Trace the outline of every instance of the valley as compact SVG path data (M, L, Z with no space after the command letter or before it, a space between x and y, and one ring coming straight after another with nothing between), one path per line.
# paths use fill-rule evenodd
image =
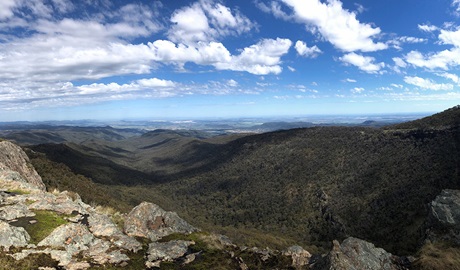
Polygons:
M460 109L456 107L423 119L401 124L367 126L369 122L358 125L321 125L260 133L224 133L217 135L204 130L158 129L151 131L137 129L60 127L44 129L16 130L3 136L25 146L32 163L48 187L78 192L86 202L108 205L124 211L144 201L153 201L168 210L174 210L195 226L227 235L235 242L242 245L281 248L294 244L300 244L310 251L320 253L330 249L333 239L342 240L349 236L365 239L393 253L404 255L414 254L420 248L425 219L428 212L427 205L444 189L459 189L460 139Z

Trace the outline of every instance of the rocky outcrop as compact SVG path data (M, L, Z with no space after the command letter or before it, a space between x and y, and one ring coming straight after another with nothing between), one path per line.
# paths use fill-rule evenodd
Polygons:
M8 250L11 246L18 247L22 247L27 245L30 239L30 237L28 233L23 229L25 228L11 226L7 223L3 221L0 221L0 247L2 247Z
M334 241L332 250L323 258L313 266L313 269L318 270L400 270L407 269L402 259L387 252L384 249L375 247L373 244L353 237L348 237L340 245L338 241Z
M154 242L150 244L147 253L147 260L145 264L147 268L156 267L160 267L160 263L164 261L172 261L185 255L190 245L195 244L193 241L174 240L169 242L163 243Z
M148 238L153 241L156 241L162 237L175 233L181 233L188 234L197 231L197 229L189 224L178 216L176 212L169 212L164 210L157 205L152 203L144 202L134 208L128 215L125 221L124 228L125 233L130 236L143 237Z
M281 253L285 256L290 256L292 259L292 266L296 269L302 269L302 267L307 266L309 263L310 259L312 255L301 247L299 246L293 246L289 247Z
M430 204L430 211L426 226L426 239L432 242L447 241L460 246L460 190L455 190L448 189L442 190L441 194L436 197Z
M6 180L8 179L15 180L23 181L28 183L32 185L41 190L45 190L45 186L41 178L30 163L29 159L19 146L7 141L0 141L0 153L2 153L0 156L0 177Z

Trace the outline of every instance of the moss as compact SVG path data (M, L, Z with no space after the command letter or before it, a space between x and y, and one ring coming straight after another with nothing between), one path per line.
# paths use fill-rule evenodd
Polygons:
M23 195L30 194L30 191L19 189L8 189L7 192L19 195Z
M64 215L60 215L52 211L38 210L34 211L36 215L32 218L38 221L31 225L28 221L22 226L29 234L31 238L30 243L37 244L51 233L55 229L61 225L68 223Z

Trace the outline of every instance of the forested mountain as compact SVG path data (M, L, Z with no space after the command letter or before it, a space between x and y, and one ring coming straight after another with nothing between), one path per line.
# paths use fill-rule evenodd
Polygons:
M319 127L296 129L246 136L210 138L201 134L160 131L118 141L106 142L94 140L79 144L43 145L31 147L35 152L41 152L46 155L31 154L32 161L45 182L58 187L78 190L80 185L53 178L53 164L62 163L74 172L88 177L97 182L95 192L105 191L104 196L115 198L125 205L134 205L143 200L155 201L169 210L174 210L199 227L225 233L241 243L253 243L265 245L286 245L290 243L299 243L314 250L315 246L320 250L330 246L332 240L353 236L369 240L396 254L411 254L418 248L427 212L427 203L431 201L445 188L459 189L460 139L460 108L456 107L421 120L382 128L350 127Z

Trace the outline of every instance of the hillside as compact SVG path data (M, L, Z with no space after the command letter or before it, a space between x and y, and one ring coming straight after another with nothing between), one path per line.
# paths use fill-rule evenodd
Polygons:
M65 146L47 145L32 147L36 151L41 151L54 162L63 163L74 171L104 185L106 195L115 197L132 206L143 200L160 201L166 209L176 211L202 228L227 234L238 243L265 246L285 247L294 243L300 243L312 250L327 250L333 240L353 236L369 240L396 254L413 254L419 246L424 217L428 214L426 206L443 188L459 189L460 139L458 121L458 107L425 119L401 125L389 126L381 129L361 127L320 127L288 130L219 140L202 138L189 134L162 131L115 142L100 143L96 140L82 144ZM32 159L40 174L42 170L38 161L44 159ZM58 154L63 146L71 150ZM111 174L113 169L119 174Z

